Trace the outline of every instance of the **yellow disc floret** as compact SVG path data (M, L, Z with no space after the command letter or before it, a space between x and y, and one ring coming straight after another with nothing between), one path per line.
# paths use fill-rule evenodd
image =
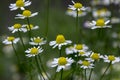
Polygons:
M23 0L17 0L16 2L16 6L19 7L24 7L24 3Z
M28 30L32 29L33 27L33 25L31 24L26 26Z
M43 41L38 37L39 38L35 38L34 41L35 43L39 43Z
M38 49L36 48L31 48L30 53L33 54L38 54Z
M91 57L91 58L95 60L99 59L99 54L95 53L93 53Z
M80 51L79 54L82 55L86 53L84 51Z
M108 58L108 60L113 61L115 60L115 56L111 55L109 55Z
M100 27L105 26L105 22L104 19L98 19L96 22L96 26L102 26Z
M82 8L82 4L80 3L76 3L75 2L74 7L78 9L78 8Z
M75 48L75 49L80 50L82 50L83 49L83 45L81 44L77 44Z
M58 35L56 39L56 43L60 44L65 42L65 39L63 35Z
M14 29L17 29L21 28L21 24L17 24L19 23L13 25Z
M24 10L22 14L22 15L27 17L31 16L31 11L27 10Z
M58 64L61 65L66 65L67 63L67 59L64 57L60 57L58 61Z
M9 41L11 41L15 40L15 37L14 37L10 36L12 37L7 37L8 42Z
M90 64L91 63L87 61L83 61L82 64L85 66L89 66Z

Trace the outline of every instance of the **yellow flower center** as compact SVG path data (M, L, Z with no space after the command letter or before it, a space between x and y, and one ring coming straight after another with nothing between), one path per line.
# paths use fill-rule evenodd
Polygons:
M75 49L80 50L82 50L83 49L83 45L81 44L77 44L75 48Z
M10 36L12 37L7 37L8 42L9 41L11 41L15 40L15 37L14 37Z
M58 35L56 39L56 43L60 44L65 42L65 39L63 35Z
M96 22L96 26L102 26L100 27L105 26L105 22L104 19L98 19Z
M85 66L89 66L90 64L91 63L87 61L83 61L82 64Z
M30 53L33 54L37 54L38 53L38 49L36 48L31 48L31 49Z
M85 54L86 53L82 51L78 53L80 54L81 55Z
M31 16L31 11L27 10L24 10L22 14L22 15L27 17Z
M39 43L43 41L39 38L35 38L34 41L35 43Z
M29 30L33 28L33 25L31 24L29 25L27 25L27 29Z
M93 53L91 57L91 58L95 60L99 59L99 55L97 53Z
M18 29L21 28L21 24L14 24L14 27L13 25L14 29Z
M16 2L16 6L19 7L23 7L24 5L24 4L23 0L17 0Z
M78 9L78 8L82 8L82 4L80 3L76 3L75 2L74 7Z
M60 57L58 61L59 66L60 65L64 65L67 64L67 59L64 57Z
M108 56L108 60L113 61L115 60L115 57L113 55L109 55L111 56Z

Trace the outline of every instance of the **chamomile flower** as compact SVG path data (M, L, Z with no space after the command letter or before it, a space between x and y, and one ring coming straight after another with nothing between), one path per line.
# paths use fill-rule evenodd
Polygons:
M80 51L78 55L79 56L84 56L88 57L91 53L91 51Z
M83 51L87 51L88 49L88 47L84 44L75 44L74 47L74 51L75 53Z
M31 30L35 30L39 28L40 27L36 25L35 27L33 24L27 25L29 24L24 24L23 27L24 29L25 27L24 32L26 32Z
M88 69L94 68L94 64L91 62L87 60L81 61L83 60L79 60L78 63L81 64L80 68L86 69L90 68Z
M67 55L75 53L74 52L74 46L70 46L66 48L65 51Z
M111 62L113 64L117 62L120 62L120 58L118 57L113 56L115 55L108 55L110 56L105 55L102 57L105 63L106 62L110 63Z
M87 60L93 62L100 59L101 58L103 57L98 53L91 52L93 53L90 55L90 58L84 58Z
M24 52L29 54L25 55L29 57L33 57L37 55L38 55L38 54L43 52L43 49L38 46L39 47L34 47L30 48Z
M28 43L31 45L41 45L46 44L46 40L42 39L44 38L37 37L33 37L35 38L31 38L31 42Z
M111 12L104 8L103 9L97 10L93 10L93 14L92 12L93 16L93 17L98 18L103 17L107 17L111 16Z
M13 44L11 43L15 44L21 39L17 38L16 38L12 36L8 36L10 37L6 37L8 38L4 40L3 43L6 44Z
M11 11L16 10L20 8L21 10L25 10L24 6L25 7L31 5L31 2L28 0L29 1L21 0L17 0L16 3L10 4L9 8L10 8Z
M11 31L13 32L11 33L14 33L20 31L25 32L26 30L25 29L21 24L17 23L12 26L7 28Z
M38 13L38 12L33 13L32 14L30 10L24 10L22 14L17 14L15 18L16 19L24 19L29 17L33 17L39 14Z
M66 40L64 36L62 35L57 35L56 40L57 41L50 41L49 45L52 46L54 47L52 48L56 48L58 46L59 51L63 45L67 45L72 43L72 41L70 40Z
M82 10L83 11L87 9L88 8L85 8L82 4L77 2L76 4L74 1L72 1L73 5L67 5L69 6L68 9L70 9L80 11Z
M54 58L54 62L53 60L51 68L52 67L57 67L57 68L56 72L58 72L62 69L64 69L70 66L70 65L75 61L71 58L59 57L61 58Z
M111 21L109 20L105 21L104 19L99 19L95 21L93 21L90 23L91 27L91 29L102 28L111 28L111 25L106 25Z

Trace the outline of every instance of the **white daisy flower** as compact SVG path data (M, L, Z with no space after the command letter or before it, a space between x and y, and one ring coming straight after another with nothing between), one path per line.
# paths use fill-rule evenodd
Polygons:
M109 20L105 21L104 19L98 19L97 21L93 21L90 23L91 27L91 29L102 28L112 28L112 26L110 25L106 25L111 21Z
M97 10L93 10L92 15L93 13L93 17L97 18L102 17L107 17L111 16L111 12L104 8L103 9Z
M86 69L90 68L88 69L94 68L94 64L89 61L85 60L84 61L80 60L79 59L78 63L81 64L80 68Z
M6 44L13 44L11 43L15 44L21 39L17 38L16 38L12 36L8 36L10 37L6 37L8 38L4 40L3 43Z
M38 54L43 52L43 50L44 49L40 48L40 46L36 47L29 48L29 49L24 52L29 54L25 55L29 57L33 57L37 55L38 55Z
M21 26L24 28L25 28L24 31L25 32L32 30L35 30L39 28L40 27L36 25L35 27L33 24L27 25L29 24L25 24Z
M91 53L91 51L86 51L82 50L84 51L80 51L78 55L79 56L84 56L88 57Z
M67 55L75 53L74 52L74 46L70 46L66 48L65 51Z
M31 45L41 45L46 44L46 40L42 39L44 38L37 37L33 37L35 38L31 38L31 42L28 43Z
M65 40L64 36L62 35L57 35L56 40L57 41L50 41L49 45L52 46L54 47L52 48L56 48L58 46L59 51L63 45L67 45L72 43L72 41L70 40Z
M83 51L87 51L88 49L88 47L84 44L75 44L74 47L74 53L80 52Z
M71 58L59 57L61 58L54 58L54 62L53 60L51 68L52 67L56 67L57 65L57 69L56 72L58 72L62 69L64 69L70 66L70 65L75 61Z
M84 58L87 60L93 62L100 59L101 57L102 59L102 55L101 55L98 53L96 53L92 52L90 56L90 58Z
M103 56L102 57L105 63L106 62L110 63L111 62L113 64L117 62L120 62L120 58L118 57L113 56L115 55L108 55L110 56L105 55Z
M13 32L11 33L19 32L17 31L21 31L25 32L26 31L26 27L25 29L21 24L17 23L12 26L7 28L11 31Z
M16 10L20 8L21 10L25 10L24 6L25 7L31 5L31 2L28 0L29 1L21 0L17 0L16 3L10 4L9 8L10 8L11 11Z
M38 12L33 13L32 14L30 10L24 10L22 14L17 14L15 18L16 19L24 19L29 17L33 17L39 14L38 13Z
M83 11L87 9L88 8L85 8L82 4L77 2L76 4L74 1L72 1L73 5L67 5L69 6L68 9L70 9L80 11L82 10Z

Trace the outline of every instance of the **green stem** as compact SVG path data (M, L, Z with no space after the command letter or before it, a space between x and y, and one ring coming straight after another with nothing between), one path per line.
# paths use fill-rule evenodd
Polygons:
M42 61L40 56L39 55L40 64L41 62L41 67L49 80L50 80L50 79L44 68Z
M87 80L86 72L86 68L85 71L85 80Z
M110 62L103 74L100 79L101 80L102 80L105 74L111 65L111 62Z
M63 49L60 49L59 52L59 57L61 57L62 56L61 51Z
M43 78L45 80L44 75L43 75L39 65L39 63L36 55L35 57L35 61L39 72Z
M29 40L31 37L31 30L29 18L27 16L26 20L27 18L27 23L29 28L28 32L29 36Z
M87 80L90 80L92 75L93 69L91 69L90 72L89 79Z
M77 15L76 18L76 29L77 37L76 35L77 38L76 39L80 38L79 37L79 27L78 23L79 23L78 10L76 10ZM79 40L78 41L79 43Z
M20 66L20 60L16 50L12 41L12 46L14 51L17 58L17 60Z
M20 31L18 29L18 34L19 36L24 49L25 50L26 50L22 37Z
M48 31L49 19L49 0L47 0L47 5L46 18L46 27L45 36L47 39L48 35Z
M61 73L61 75L60 80L62 80L63 70L62 68Z

